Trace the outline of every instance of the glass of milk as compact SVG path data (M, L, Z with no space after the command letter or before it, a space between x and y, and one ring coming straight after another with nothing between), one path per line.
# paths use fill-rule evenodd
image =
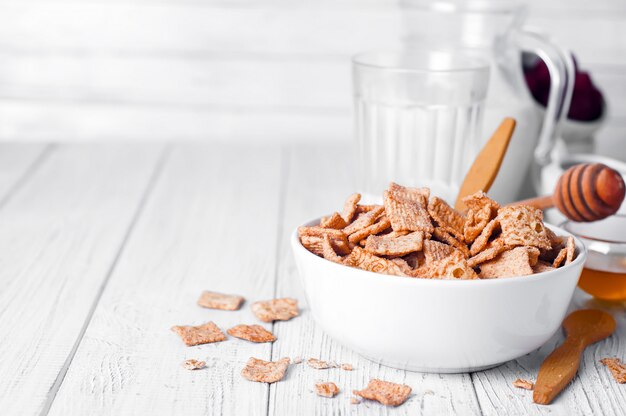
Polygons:
M356 184L365 201L376 202L391 180L406 186L431 187L432 193L454 203L460 185L480 146L481 123L489 78L489 64L485 61L453 51L408 50L396 52L374 52L357 55L353 59L353 75L356 149Z

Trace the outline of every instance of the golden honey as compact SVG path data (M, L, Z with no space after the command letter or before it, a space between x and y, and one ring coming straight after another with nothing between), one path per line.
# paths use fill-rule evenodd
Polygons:
M626 300L626 274L614 273L595 270L585 268L582 273L578 284L581 289L586 292L599 299L614 301Z

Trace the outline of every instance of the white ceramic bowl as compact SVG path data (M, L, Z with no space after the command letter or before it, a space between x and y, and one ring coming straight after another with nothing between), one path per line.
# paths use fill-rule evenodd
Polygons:
M522 356L540 347L558 330L565 315L586 258L586 249L576 238L578 255L574 262L556 270L535 275L487 280L447 280L410 278L379 274L337 264L319 257L305 249L298 240L297 230L292 233L292 248L310 309L315 320L327 334L339 342L371 360L384 365L414 371L449 373L475 371L491 367ZM556 234L567 236L571 234L559 228L548 225ZM318 219L305 224L312 225L320 224Z

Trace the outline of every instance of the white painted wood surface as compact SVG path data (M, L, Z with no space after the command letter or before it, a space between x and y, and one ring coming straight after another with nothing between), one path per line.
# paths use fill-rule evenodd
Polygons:
M208 143L200 145L72 145L0 146L0 197L6 200L0 208L0 328L0 407L6 415L214 415L405 414L510 415L622 415L626 392L597 360L607 356L624 357L626 338L625 306L599 303L578 291L571 308L593 307L608 310L619 322L614 336L587 349L579 375L552 406L533 405L530 392L513 388L510 383L518 377L534 379L542 359L564 338L558 333L541 349L495 369L471 374L445 375L411 373L375 365L329 339L312 321L291 256L288 237L295 226L308 218L337 209L353 187L347 145L265 147ZM224 330L237 323L257 323L249 308L251 301L289 295L301 300L302 316L270 326L279 339L273 344L253 344L233 338L211 346L185 347L169 327L213 320ZM244 380L239 373L249 356L263 359L302 356L353 364L355 371L315 370L303 364L291 366L285 380L269 386ZM351 390L363 387L372 376L405 383L413 387L413 396L402 407L389 409L375 403L350 404ZM195 303L200 292L206 289L243 294L248 301L240 311L228 312L200 308ZM333 399L319 398L311 391L316 380L336 381L343 393ZM209 368L191 373L179 365L186 357L206 360Z

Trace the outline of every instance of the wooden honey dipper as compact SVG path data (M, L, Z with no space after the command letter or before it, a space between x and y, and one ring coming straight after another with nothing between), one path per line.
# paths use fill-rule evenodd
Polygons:
M589 222L603 219L616 213L624 200L626 189L623 179L619 172L600 163L575 165L564 172L561 176L552 195L538 197L516 202L510 205L531 205L543 210L555 206L564 215L575 222Z

